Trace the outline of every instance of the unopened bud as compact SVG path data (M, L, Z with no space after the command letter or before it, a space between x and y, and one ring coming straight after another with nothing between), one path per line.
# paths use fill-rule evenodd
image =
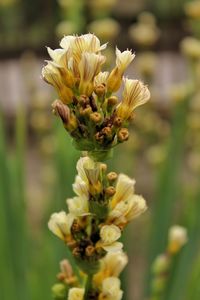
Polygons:
M84 107L85 106L89 104L89 97L85 95L81 95L78 100L78 103L82 106Z
M97 124L101 122L102 118L100 113L96 112L90 114L90 118L93 122Z
M55 115L60 116L60 117L65 125L66 124L67 124L69 120L70 111L68 107L68 106L63 104L62 101L58 100L55 100L52 104L53 112Z
M107 179L112 182L116 180L118 176L117 173L113 172L111 172L107 174Z
M65 299L67 295L66 290L66 289L65 285L61 283L56 283L58 284L54 284L52 288L52 293L54 298L59 299Z
M106 195L109 196L113 196L114 195L116 191L114 187L112 186L110 186L106 188L105 191Z
M112 129L111 128L107 126L108 127L104 127L101 131L102 134L108 138L111 138L112 136Z
M107 100L107 104L108 106L112 106L112 107L116 105L118 102L118 98L115 96L111 96L113 97L109 97Z
M118 133L117 135L118 139L119 142L123 142L128 140L129 136L129 132L127 128L121 128Z
M104 139L104 136L99 132L98 132L95 134L95 138L99 143L103 143Z
M80 232L81 228L78 222L75 220L72 225L71 230L71 231L75 233Z
M120 127L122 124L122 118L118 117L115 117L114 121L114 125L117 127Z
M169 231L169 240L168 249L169 253L174 254L175 254L180 251L181 248L187 243L188 239L187 234L187 230L183 227L176 225L174 226L172 226Z
M91 245L90 245L86 247L85 252L86 256L90 257L91 256L94 254L95 250L95 248Z
M90 105L87 105L86 108L82 109L84 108L80 108L80 114L83 116L88 116L92 113L92 109Z
M72 252L73 256L78 258L79 256L80 258L80 254L81 252L79 247L75 247L77 248L74 248Z
M97 85L94 90L95 94L100 97L104 95L106 90L105 86L106 85L102 83L102 84Z
M168 271L170 265L170 261L168 256L166 254L162 254L157 257L153 263L152 268L153 273L157 275L164 273Z
M100 168L103 172L106 172L107 168L107 165L105 163L101 163Z

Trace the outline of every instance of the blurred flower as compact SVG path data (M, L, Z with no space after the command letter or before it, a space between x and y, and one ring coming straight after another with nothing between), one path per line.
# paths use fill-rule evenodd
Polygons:
M118 252L108 252L104 258L100 260L100 268L98 272L95 275L93 280L94 280L96 286L99 286L103 281L105 279L108 277L118 277L128 262L128 258L126 254L121 251L116 251Z
M78 26L77 24L73 22L68 20L65 20L61 22L56 26L56 33L59 38L63 37L65 35L69 35L73 34L73 33L78 31ZM68 2L67 0L66 2Z
M155 53L149 51L147 52L148 51L141 53L140 52L137 56L137 64L138 70L144 77L148 77L152 76L155 70L157 58L155 54Z
M74 216L71 214L67 214L63 211L60 211L62 212L52 214L48 223L48 226L51 231L61 239L65 241L66 239L67 241L68 237L70 234L71 227L74 219Z
M138 18L138 23L135 24L130 26L129 30L129 34L132 40L140 46L145 47L149 47L155 44L155 43L159 37L160 33L159 29L157 28L155 19L153 15L151 13L147 12L143 12Z
M184 9L187 16L192 18L193 19L199 19L200 17L200 1L191 1L184 4Z
M82 288L72 287L74 288L70 288L68 294L68 298L66 299L71 300L83 300L85 290Z
M198 60L200 57L200 41L197 39L193 37L187 37L183 39L181 43L181 50L183 54L187 56L187 57L191 59Z
M114 277L109 277L105 279L104 280L102 284L102 291L98 299L101 300L121 300L122 298L123 293L121 289L120 288L120 281L118 278Z
M120 29L120 27L119 23L115 20L111 18L103 18L103 19L92 21L88 26L88 30L91 32L93 32L98 36L104 41L108 40L112 40L116 38L119 33Z
M169 253L174 254L175 254L180 251L181 248L186 244L188 240L187 231L185 228L178 225L175 225L170 228L169 233L168 239L169 239L168 245L168 249Z
M117 0L103 0L99 1L93 0L89 0L88 2L90 7L92 10L94 14L98 14L100 12L109 12L114 6L117 2Z
M53 285L52 288L52 293L54 298L57 299L65 299L67 295L67 293L66 286L62 283L57 283Z

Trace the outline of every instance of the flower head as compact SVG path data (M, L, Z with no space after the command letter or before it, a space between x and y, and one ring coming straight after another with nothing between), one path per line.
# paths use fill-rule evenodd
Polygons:
M62 212L52 214L48 223L48 226L51 231L60 238L60 239L65 240L69 237L71 232L70 233L71 228L74 218L74 216L70 214L66 214L64 211L60 211Z
M122 243L116 241L120 238L121 234L121 232L119 228L116 226L112 224L113 225L105 225L101 228L100 233L101 240L99 241L98 246L101 246L104 250L113 252L114 251L118 251L123 247Z
M187 231L184 227L177 225L175 225L170 228L169 233L168 240L169 238L168 247L168 251L173 254L177 253L187 242L188 240Z
M127 79L126 77L125 81L125 85L123 95L123 99L121 103L117 106L116 112L117 116L125 120L129 119L129 118L134 110L139 106L145 103L149 100L150 96L150 93L147 87L141 82L137 80Z
M102 284L102 292L99 297L99 300L104 300L102 299L109 300L121 300L122 298L123 293L121 289L120 288L120 281L118 278L114 277L109 277L105 279L104 280Z
M82 288L72 287L74 288L70 288L68 294L68 298L66 299L71 300L83 300L85 290Z

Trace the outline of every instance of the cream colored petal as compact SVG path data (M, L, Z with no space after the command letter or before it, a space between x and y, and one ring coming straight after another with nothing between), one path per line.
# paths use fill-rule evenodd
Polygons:
M134 190L135 180L128 177L127 175L123 174L119 174L116 186L116 192L113 197L111 203L111 207L114 208L118 202L119 203L120 201L124 201L126 200L131 196L134 194Z
M75 197L73 198L67 199L67 203L69 211L72 215L77 216L82 216L89 213L88 204L88 199L85 197Z
M110 252L114 252L119 251L123 248L123 244L120 242L113 242L112 244L106 245L102 245L102 247L105 251Z
M68 300L83 300L85 290L82 288L72 287L74 288L70 288L68 294Z
M106 225L102 226L101 230L100 231L100 235L102 243L106 245L106 244L110 244L114 242L120 238L121 234L121 233L120 229L116 226L112 224L113 225Z
M129 50L128 50L121 52L117 47L116 49L116 65L121 72L123 73L125 70L129 65L131 63L135 56L135 54L134 54Z
M68 50L73 44L76 38L76 36L70 35L63 37L60 43L60 45L63 49Z
M67 52L63 49L57 49L53 50L49 47L47 47L47 52L48 50L49 55L53 61L59 65L63 66L64 64L64 59L63 59L66 53Z
M145 86L142 82L138 80L134 80L126 78L125 77L124 83L125 81L125 86L123 94L124 101L126 102L130 105L130 109L133 110L137 107L147 102L148 101L150 97L150 93L147 86Z
M94 84L97 86L102 84L106 84L109 74L109 72L100 72L96 75L98 76L95 76L94 80Z
M93 53L85 52L84 54L83 52L79 65L79 69L81 81L87 81L85 82L92 81L96 75L100 72L101 67L105 62L106 59L105 56L100 55Z
M126 254L125 253L121 251L116 251L118 252L109 252L101 261L101 266L100 271L106 273L107 273L111 276L113 276L118 277L128 262L128 258Z
M64 211L60 211L62 212L52 214L48 223L48 226L51 231L60 238L64 240L66 236L70 234L70 231L74 218L75 217L70 214L66 214Z
M119 278L113 277L109 277L105 279L104 280L102 284L102 299L109 300L121 300L123 295L123 293L120 289L120 282Z
M80 176L77 175L75 179L75 183L73 185L73 191L79 196L88 197L88 186L86 182L82 180Z

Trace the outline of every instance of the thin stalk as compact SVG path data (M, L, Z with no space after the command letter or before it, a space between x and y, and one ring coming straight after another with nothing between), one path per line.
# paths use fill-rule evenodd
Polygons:
M88 300L89 294L91 289L93 274L89 273L87 276L85 287L85 289L84 300Z
M171 136L169 141L168 150L168 154L165 162L162 168L159 173L158 180L158 185L156 195L154 201L154 205L152 215L152 228L150 237L149 242L150 240L149 250L150 248L149 265L149 272L147 276L147 280L146 284L148 293L150 289L150 267L153 261L158 254L164 252L167 241L167 233L172 221L173 216L174 206L176 202L177 192L179 191L178 186L178 177L179 169L181 164L184 146L184 141L186 129L186 121L187 111L189 99L185 99L185 101L178 103L177 107L174 112L172 130Z

